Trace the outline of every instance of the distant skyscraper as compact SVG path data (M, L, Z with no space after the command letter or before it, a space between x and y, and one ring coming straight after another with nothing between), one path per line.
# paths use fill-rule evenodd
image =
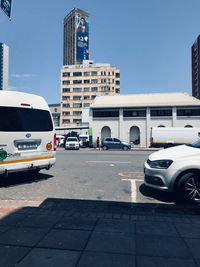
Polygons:
M192 95L197 98L200 99L200 34L192 46Z
M9 57L9 50L8 46L2 43L0 43L0 90L7 90L8 88L8 73Z
M87 60L89 59L90 51L90 47L89 43L90 37L90 15L89 13L84 11L77 8L74 8L64 19L64 31L63 54L63 65L71 65L82 64L83 60Z

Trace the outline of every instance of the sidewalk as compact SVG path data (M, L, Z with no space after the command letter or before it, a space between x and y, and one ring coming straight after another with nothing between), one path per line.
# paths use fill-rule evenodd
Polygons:
M131 205L130 203L82 200L52 199L47 199L37 207L24 207L16 210L4 217L0 221L0 266L5 267L12 266L23 267L21 266L36 267L67 267L75 266L102 267L156 267L189 267L200 266L200 222L199 217L200 211L199 207L189 206L181 206L158 204L139 204Z

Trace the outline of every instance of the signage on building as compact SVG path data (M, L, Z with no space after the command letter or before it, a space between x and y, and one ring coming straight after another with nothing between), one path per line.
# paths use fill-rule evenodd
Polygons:
M81 16L81 14L77 14L76 17L76 60L79 61L88 60L89 58L89 18Z
M1 10L5 13L6 17L7 15L10 20L11 18L11 12L12 0L0 0L0 6Z

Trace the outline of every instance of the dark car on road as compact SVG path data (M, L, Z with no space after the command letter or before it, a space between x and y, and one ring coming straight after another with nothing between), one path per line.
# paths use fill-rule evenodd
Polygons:
M129 143L123 142L116 138L104 138L101 143L101 147L103 150L114 149L118 149L129 150L131 149L131 145Z

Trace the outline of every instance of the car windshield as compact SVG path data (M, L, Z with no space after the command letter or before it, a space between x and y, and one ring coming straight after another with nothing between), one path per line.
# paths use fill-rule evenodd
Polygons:
M189 144L187 145L195 148L200 148L200 140L196 141L196 142L192 144Z
M67 141L78 141L77 138L68 138Z

